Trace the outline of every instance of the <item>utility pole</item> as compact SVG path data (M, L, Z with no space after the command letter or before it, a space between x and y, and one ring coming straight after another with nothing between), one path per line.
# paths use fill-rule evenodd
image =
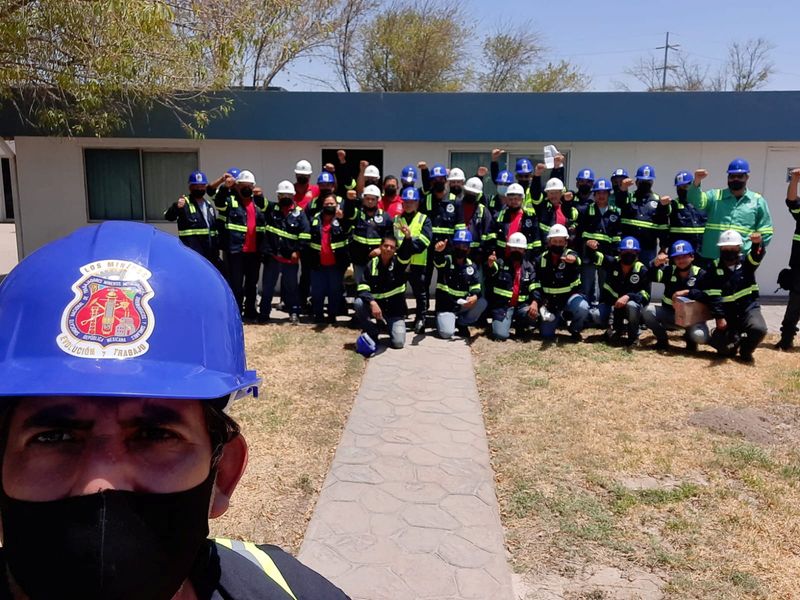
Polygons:
M668 54L671 49L673 50L678 49L681 45L670 45L669 40L669 32L667 32L665 46L655 48L658 49L664 49L664 63L663 67L656 69L662 72L662 86L661 91L666 91L666 85L667 71L675 68L668 65Z

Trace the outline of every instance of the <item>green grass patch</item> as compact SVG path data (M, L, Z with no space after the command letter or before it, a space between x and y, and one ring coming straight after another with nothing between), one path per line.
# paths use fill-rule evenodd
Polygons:
M681 502L698 496L701 492L700 485L684 482L674 488L630 490L617 483L612 484L606 488L612 495L612 510L618 514L623 514L635 506L639 505L654 506L662 506Z
M757 467L769 470L774 468L775 464L768 452L759 446L746 442L743 442L732 445L717 447L715 451L725 465L734 468Z

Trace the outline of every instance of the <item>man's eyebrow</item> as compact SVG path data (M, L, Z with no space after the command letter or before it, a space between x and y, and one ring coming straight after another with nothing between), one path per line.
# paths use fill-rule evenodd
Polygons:
M87 430L92 428L93 420L79 419L75 417L75 408L64 403L63 405L57 405L49 406L37 411L25 418L22 424L22 429L43 428L59 428L82 429Z
M177 425L189 423L183 413L167 406L148 404L143 407L141 413L128 419L126 419L121 422L123 426L151 425L155 424L160 425Z

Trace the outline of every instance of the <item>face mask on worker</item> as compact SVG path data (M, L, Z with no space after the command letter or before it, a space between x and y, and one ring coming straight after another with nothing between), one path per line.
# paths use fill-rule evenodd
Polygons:
M469 252L469 248L467 247L454 247L453 253L456 258L460 258L461 259L466 258Z
M554 256L562 256L566 249L564 246L556 245L552 245L548 247L550 251Z
M390 186L385 188L384 192L386 197L389 198L393 198L397 195L397 191L398 191L396 186Z
M521 250L517 249L512 249L510 253L510 259L514 262L521 262L523 257L523 253Z
M256 193L258 194L254 194L253 197L254 201L261 203L264 201L264 197L263 193Z
M743 190L746 186L746 181L742 180L729 180L728 185L731 191L739 191Z
M110 490L92 494L42 502L16 500L0 492L0 512L3 528L3 550L7 565L17 584L31 598L63 598L137 600L143 599L170 600L189 575L196 559L205 544L208 533L208 513L216 471L212 469L205 481L186 491L165 494ZM43 547L53 559L43 565Z
M681 203L685 203L688 196L688 189L684 188L677 188L676 190L678 197L681 202Z
M253 189L248 187L243 187L238 190L240 195L244 198L248 198L252 197L253 193Z
M586 196L590 194L593 186L590 184L582 184L578 185L578 193L583 196Z
M302 184L307 184L309 181L309 176L305 175L297 175L296 178L297 183Z
M280 198L279 201L279 206L283 208L286 208L292 206L294 202L292 198Z
M625 265L631 265L635 263L637 256L632 253L627 252L620 254L619 258L620 262Z
M450 192L456 195L460 195L461 194L463 190L463 186L461 185L456 184L456 185L451 184L450 188Z
M190 192L191 197L198 200L204 198L206 191L203 189L191 189Z
M637 192L642 195L649 195L652 190L652 181L637 181Z
M327 215L333 215L336 213L337 207L334 205L326 205L322 208L322 212Z
M520 178L522 179L518 179L518 183L526 190L530 187L531 180L526 178L524 179Z
M477 200L477 196L471 193L466 193L463 197L463 201L467 203L475 203Z
M732 265L738 262L740 254L738 250L722 250L720 253L720 258L723 263L727 265Z
M436 193L440 193L444 192L446 183L442 181L437 181L432 184L432 191Z
M498 185L497 188L497 193L501 196L505 196L508 190L508 186L506 185Z

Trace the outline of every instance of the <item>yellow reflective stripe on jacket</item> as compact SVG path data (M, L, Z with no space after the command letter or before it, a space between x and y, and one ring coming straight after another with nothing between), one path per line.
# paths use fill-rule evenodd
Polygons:
M794 234L792 239L795 241L800 242L800 234Z
M266 225L265 228L266 231L285 238L293 240L298 240L303 234L292 234L286 231L271 225Z
M575 279L569 286L554 288L542 286L543 293L554 295L567 293L572 291L576 286L580 285L580 279Z
M436 288L438 290L440 290L449 294L456 297L466 297L470 294L468 291L464 291L458 290L451 288L445 284L437 283Z
M207 229L196 229L180 230L177 234L181 237L188 236L203 235L207 235L211 234L211 230Z
M750 228L728 223L729 224L706 223L706 229L712 229L710 230L720 231L733 230L738 232L741 234L748 235L754 231Z
M620 236L609 236L605 234L600 233L588 232L583 232L582 237L587 240L592 239L599 241L609 242L620 241Z
M495 287L494 289L493 287L493 293L498 296L509 298L513 298L513 291Z
M709 290L705 290L705 294L709 296L721 296L723 290L719 289L707 289Z
M352 239L354 241L366 245L380 245L382 238L379 237L375 238L369 238L353 234Z
M731 295L722 297L722 302L725 303L733 302L742 298L752 293L757 293L759 290L758 284L754 284L735 293Z
M250 542L243 542L222 538L216 538L214 541L220 545L225 547L248 559L255 564L259 566L266 576L275 583L294 600L298 600L272 558L265 552L261 550L254 544Z
M408 226L411 237L416 237L425 244L426 250L411 257L410 262L413 265L423 265L427 264L428 249L427 248L430 244L430 240L422 232L422 230L426 217L423 213L417 212L411 222Z
M229 230L241 232L246 233L248 229L246 225L239 225L231 223L227 223L225 227Z
M662 304L668 305L671 306L673 305L672 299L665 296L663 296L661 300Z
M368 284L360 283L362 284L358 284L357 289L358 292L369 292L371 289L369 285Z
M698 227L670 227L670 232L675 233L700 234L704 234L705 228L706 227L700 226Z
M331 242L331 250L335 250L343 248L347 246L347 240L343 240L338 242ZM313 242L309 244L309 247L315 250L321 250L322 248L321 244L313 243Z
M404 294L406 289L406 285L404 284L387 292L379 293L372 293L373 298L377 300L382 299L386 299L397 295Z
M664 230L668 230L668 225L664 224L660 225L649 222L636 219L632 219L622 218L621 221L622 224L627 225L634 227L638 227L643 229Z

